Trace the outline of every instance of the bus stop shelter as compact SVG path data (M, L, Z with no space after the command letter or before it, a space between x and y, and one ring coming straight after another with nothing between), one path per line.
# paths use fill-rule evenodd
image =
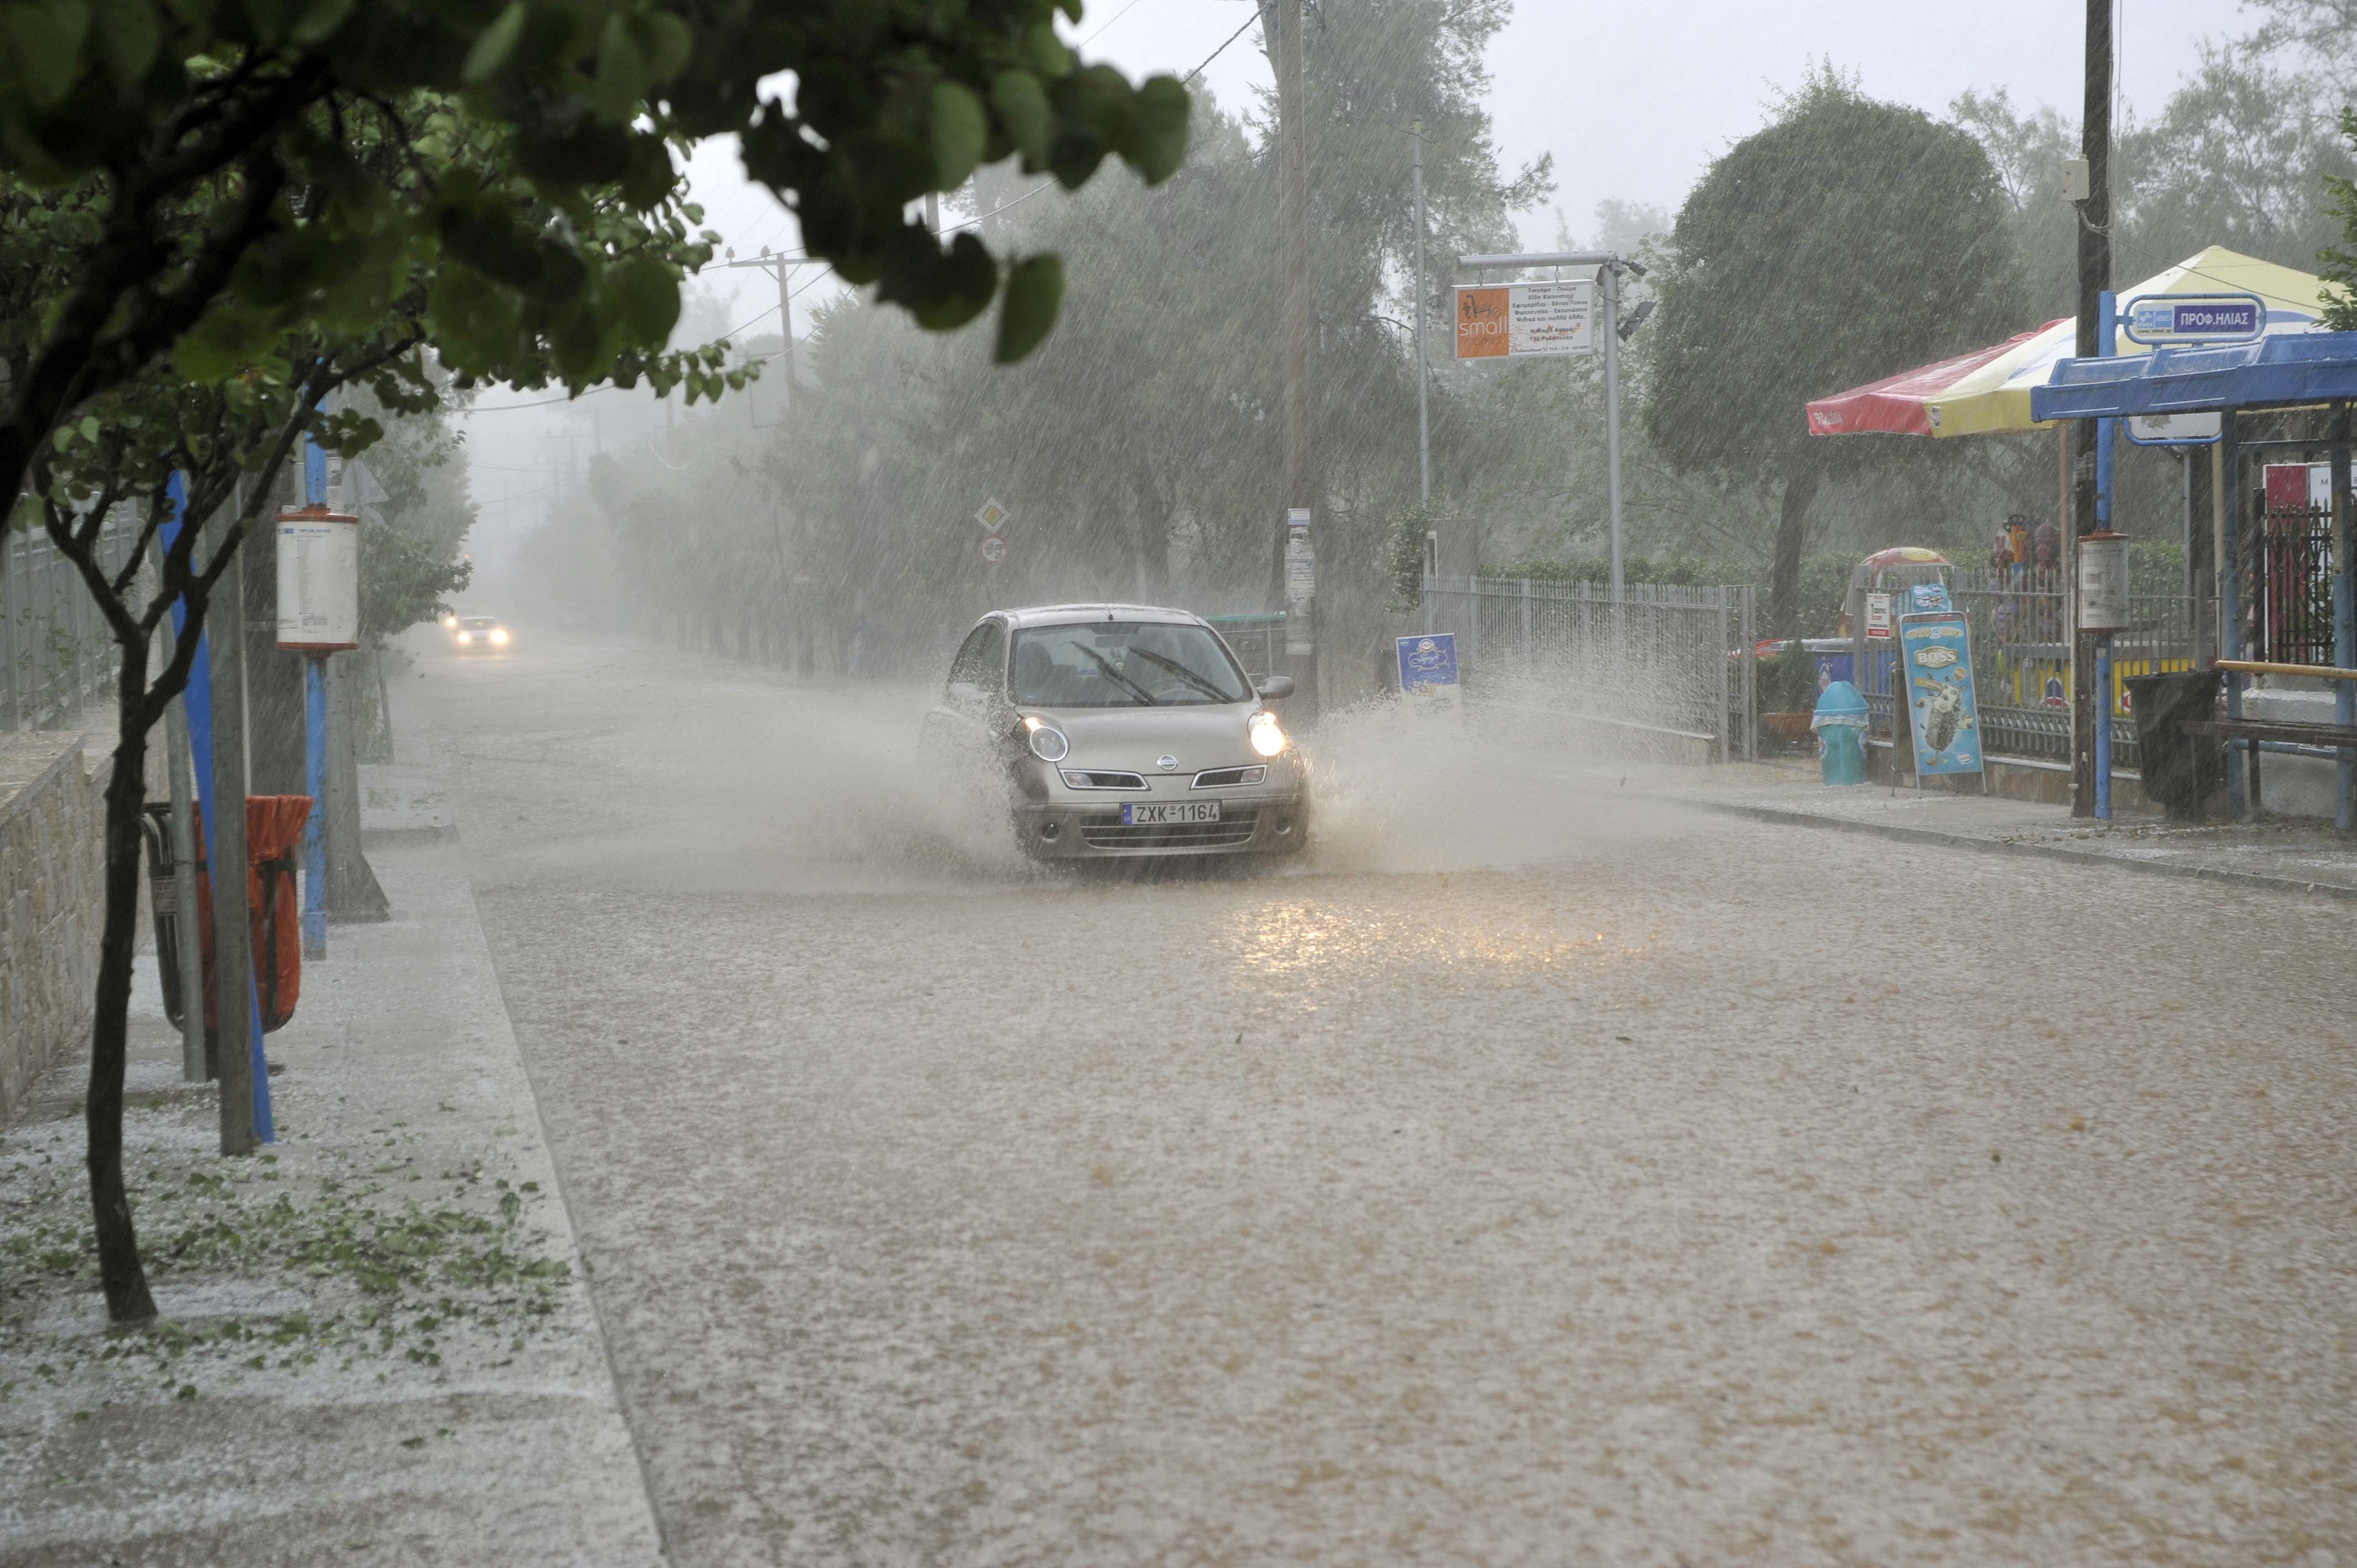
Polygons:
M2225 536L2219 566L2219 668L2227 671L2228 725L2221 726L2238 743L2231 780L2239 805L2251 800L2250 773L2262 742L2312 740L2339 748L2335 821L2343 831L2357 825L2357 521L2352 521L2351 403L2357 401L2357 331L2273 336L2231 346L2162 348L2132 359L2065 360L2056 364L2047 383L2031 390L2031 412L2036 420L2119 419L2164 414L2219 413L2227 494L2237 499L2224 512ZM2262 444L2241 440L2240 418L2261 411L2329 409L2333 657L2329 666L2279 664L2252 658L2247 638L2249 564L2255 533L2244 513L2244 465ZM2243 722L2241 696L2253 675L2315 676L2334 683L2334 725L2271 725ZM2257 733L2277 728L2311 734L2277 736Z

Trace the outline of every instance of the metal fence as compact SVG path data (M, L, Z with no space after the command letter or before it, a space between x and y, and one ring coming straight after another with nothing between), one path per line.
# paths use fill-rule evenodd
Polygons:
M2261 507L2256 526L2243 530L2244 656L2263 660L2323 665L2334 664L2331 521L2330 506Z
M110 702L120 661L108 628L74 565L58 552L44 532L9 532L0 542L0 730L53 729L80 725L91 703ZM124 508L107 519L101 534L97 557L109 573L121 570L141 532L136 515Z
M1749 586L1628 585L1618 599L1602 585L1518 579L1427 576L1423 583L1422 611L1426 631L1454 631L1469 703L1524 706L1573 722L1593 723L1630 733L1707 744L1719 759L1757 757L1756 660L1753 656L1754 592Z
M1970 624L1975 691L1986 750L1994 756L2069 762L2071 756L2070 687L2071 647L2063 573L1959 567L1953 573L1951 593ZM2196 601L2182 595L2131 595L2131 627L2113 638L2110 718L2115 767L2133 769L2142 765L2126 680L2133 676L2194 668ZM1889 740L1896 734L1891 692L1896 660L1888 642L1870 646L1864 687L1875 737Z

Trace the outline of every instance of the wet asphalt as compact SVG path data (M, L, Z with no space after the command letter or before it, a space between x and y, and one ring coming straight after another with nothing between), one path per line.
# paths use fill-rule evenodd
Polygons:
M452 789L459 843L390 852L468 870L564 1184L673 1562L719 1563L2329 1563L2357 1556L2357 908L2329 901L1791 829L1656 803L1668 775L1526 740L1461 740L1362 714L1321 738L1317 849L1297 865L1145 880L1036 872L913 751L917 689L796 679L671 650L526 636L497 660L426 654L396 699L404 746L430 752Z

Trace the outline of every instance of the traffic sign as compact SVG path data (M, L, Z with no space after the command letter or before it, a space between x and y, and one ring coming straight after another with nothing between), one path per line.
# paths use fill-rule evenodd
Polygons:
M1003 561L1007 553L1007 542L1003 536L994 532L985 536L981 542L979 549L982 559L986 563L994 565Z
M993 498L987 500L974 515L975 521L990 534L997 534L1011 515L1004 506Z
M2264 335L2267 315L2264 302L2253 295L2225 294L2199 295L2144 295L2126 301L2120 312L2121 331L2135 342L2149 345L2179 343L2229 343L2253 340Z

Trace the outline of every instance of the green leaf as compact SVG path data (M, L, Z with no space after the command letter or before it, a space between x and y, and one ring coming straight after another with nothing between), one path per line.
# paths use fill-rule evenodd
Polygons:
M1006 71L997 77L992 86L992 100L1008 134L1022 155L1028 169L1035 171L1047 166L1053 137L1054 117L1039 78L1026 71Z
M646 56L651 81L656 83L667 83L676 78L688 63L694 53L694 36L687 25L671 13L659 11L640 19L638 38Z
M528 14L524 0L513 0L478 37L462 65L461 79L467 85L477 85L488 80L508 60L522 35Z
M1125 157L1148 184L1158 184L1178 169L1184 159L1189 137L1191 104L1186 88L1175 79L1167 75L1154 77L1142 85L1135 96L1129 134L1123 148Z
M679 283L670 269L650 256L628 257L608 270L606 279L610 297L619 307L623 325L635 343L652 351L662 349L680 317Z
M101 47L116 82L128 85L143 78L155 59L162 36L158 18L149 0L99 0L96 15Z
M624 18L619 14L609 16L602 37L591 98L600 117L611 123L625 124L634 117L647 91L650 81L646 61Z
M0 29L16 58L16 74L35 103L46 107L62 102L80 77L80 55L90 20L88 9L75 0L47 5L22 4L0 8Z
M1001 306L996 361L1009 365L1028 357L1052 328L1060 305L1063 279L1060 258L1049 253L1023 259L1011 268Z
M1034 71L1051 80L1064 76L1073 70L1075 63L1073 55L1058 38L1052 26L1043 22L1033 26L1025 38L1025 52Z
M102 427L99 419L94 415L85 415L80 423L80 432L84 440L94 444L98 439Z
M935 84L931 96L931 135L936 188L951 190L963 183L981 160L987 139L987 119L982 103L966 87L946 81Z
M311 0L296 21L290 34L293 42L307 47L326 41L342 27L355 8L355 0Z

